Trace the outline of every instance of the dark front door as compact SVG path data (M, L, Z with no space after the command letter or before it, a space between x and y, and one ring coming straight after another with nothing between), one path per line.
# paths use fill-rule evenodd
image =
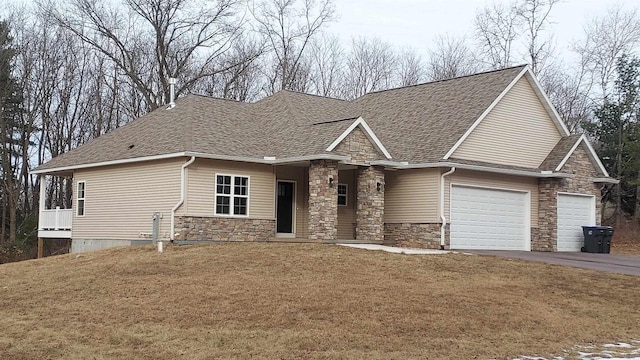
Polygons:
M293 222L294 196L294 183L290 182L278 181L277 186L277 233L293 234Z

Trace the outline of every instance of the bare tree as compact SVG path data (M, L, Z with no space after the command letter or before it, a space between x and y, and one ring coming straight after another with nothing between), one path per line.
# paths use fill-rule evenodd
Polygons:
M191 88L188 92L203 94L241 101L251 101L256 99L259 95L261 91L261 71L259 62L259 58L253 56L256 54L261 53L264 46L262 42L247 37L243 37L235 40L230 50L224 54L223 53L212 67L221 68L225 70L214 75L202 79Z
M472 51L463 38L456 38L446 35L442 35L437 37L433 46L429 51L427 67L427 75L430 80L441 80L471 74L478 71L480 68Z
M338 38L335 36L324 36L321 38L315 39L311 44L309 59L311 67L311 77L312 91L319 95L333 97L339 97L343 85L344 63L344 54Z
M266 38L274 59L268 61L265 71L268 81L266 92L270 94L282 89L304 91L307 85L302 79L308 79L310 70L309 64L304 62L304 56L313 38L319 34L325 24L333 20L335 15L335 8L332 0L264 0L253 4L252 12L257 24L257 31Z
M51 4L41 10L51 12L58 23L75 34L88 44L109 58L130 80L144 100L148 110L152 110L167 101L169 91L168 78L177 76L181 80L176 92L183 93L201 79L211 76L247 61L252 61L258 54L250 54L247 59L238 59L238 63L228 64L227 68L218 68L214 66L219 56L230 49L232 43L242 32L242 19L238 12L240 0L216 0L212 1L192 0L125 0L123 6L113 5L109 6L98 0L67 0L62 7Z
M624 9L620 3L609 8L603 16L592 18L584 28L585 39L581 42L574 45L574 50L580 57L583 64L599 88L600 97L604 98L608 95L616 68L616 61L623 54L633 54L635 49L640 45L640 16L637 9Z
M519 29L521 21L516 4L505 5L498 3L494 3L493 5L485 8L481 11L477 13L474 24L476 37L479 44L481 53L484 55L482 60L494 69L504 68L512 65L514 41L518 38Z
M396 69L397 57L390 45L376 38L373 39L361 38L352 40L352 48L346 62L346 81L344 89L344 98L353 99L363 95L368 92L390 88L393 84L394 76Z
M557 66L549 66L546 70L540 80L542 86L556 109L571 133L576 133L581 132L583 125L589 121L592 115L595 104L589 95L590 89L590 83L584 67L579 67L570 71L565 71L561 68Z
M412 49L407 48L402 50L401 50L397 57L398 61L397 77L396 86L403 86L414 85L426 80L426 73L422 57Z
M547 32L550 22L549 17L551 12L554 7L561 0L522 0L516 10L524 25L526 32L527 60L531 67L534 74L539 74L543 69L548 59L551 55L553 51L553 36Z

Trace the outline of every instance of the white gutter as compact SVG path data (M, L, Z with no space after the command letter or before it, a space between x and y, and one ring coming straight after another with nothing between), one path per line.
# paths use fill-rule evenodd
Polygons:
M237 161L255 163L276 165L302 161L321 160L349 161L352 157L343 155L331 154L322 154L310 155L277 159L273 157L256 158L239 156L222 155L194 152L189 151L187 152L181 152L157 155L107 161L101 162L67 166L47 169L31 170L29 174L48 174L63 171L68 171L80 169L105 166L126 164L147 161L175 158L188 156L189 157L195 156L201 158L220 160Z
M612 178L593 178L593 182L596 183L603 183L616 184L620 183L620 180Z
M572 178L576 176L573 174L545 171L531 171L512 169L498 168L479 165L464 164L453 162L442 162L409 164L401 162L379 161L372 161L370 165L378 165L392 167L396 169L409 169L432 168L455 167L459 169L479 171L509 175L542 178Z
M446 218L444 214L445 187L445 177L452 174L456 171L456 167L452 167L449 171L444 173L441 175L440 192L440 210L441 224L442 222L441 229L441 242L440 240L441 249L443 249L445 245L445 234L447 222Z
M67 166L55 168L35 170L31 170L29 174L46 174L55 172L64 171L87 168L97 167L104 166L125 164L146 161L165 159L179 157L188 156L183 152L176 153L172 153L166 154L132 158L115 160L105 161L101 162Z
M186 168L190 165L196 160L196 156L192 156L189 160L182 165L181 170L180 201L172 208L171 213L170 237L170 239L172 242L175 238L175 213L180 206L184 203L185 193L185 180Z

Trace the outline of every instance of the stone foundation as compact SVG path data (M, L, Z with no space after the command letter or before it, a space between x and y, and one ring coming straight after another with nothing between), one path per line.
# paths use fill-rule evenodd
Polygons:
M266 241L275 236L275 220L259 219L226 218L222 217L202 217L180 216L176 218L175 231L180 234L175 240L186 241Z
M376 166L362 167L358 169L357 182L357 197L356 220L356 239L362 241L369 241L382 242L384 238L384 168Z
M531 250L533 251L550 252L554 251L553 246L548 240L548 238L544 238L544 239L540 237L540 229L536 227L531 227Z
M418 248L440 249L440 231L441 225L437 223L384 223L384 245Z
M315 160L310 162L309 173L309 240L332 241L337 240L337 227L338 213L337 196L338 172L337 161L325 160ZM333 179L332 184L330 184L330 179Z

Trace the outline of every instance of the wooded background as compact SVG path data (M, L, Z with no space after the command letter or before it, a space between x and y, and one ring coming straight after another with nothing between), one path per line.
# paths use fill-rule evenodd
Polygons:
M28 172L45 161L112 130L168 102L169 77L178 78L177 96L195 93L243 101L254 101L283 89L351 100L368 92L454 77L528 62L571 131L588 133L610 174L622 183L604 188L605 223L640 221L638 115L640 104L640 60L635 56L640 46L640 17L637 10L613 4L607 11L586 20L582 38L571 44L556 44L551 17L559 0L518 0L498 2L478 10L470 30L471 37L438 36L428 49L399 48L376 38L353 38L345 42L345 34L331 34L326 28L337 16L333 0L132 0L109 2L96 0L41 1L32 6L2 10L0 20L0 254L0 262L34 257L37 229L39 179ZM47 206L71 207L71 180L57 178L47 186ZM556 49L570 46L570 56Z

